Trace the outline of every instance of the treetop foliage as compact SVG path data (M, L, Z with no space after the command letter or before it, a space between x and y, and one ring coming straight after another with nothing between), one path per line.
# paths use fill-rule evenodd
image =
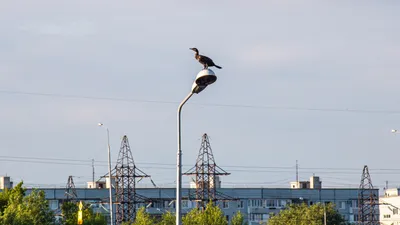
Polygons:
M324 205L319 203L309 206L304 203L300 205L290 205L288 209L280 211L277 215L271 217L268 221L268 225L285 225L289 224L302 225L324 225L324 209L325 207L326 215L327 225L344 225L346 224L342 216L338 212L333 204L328 204Z

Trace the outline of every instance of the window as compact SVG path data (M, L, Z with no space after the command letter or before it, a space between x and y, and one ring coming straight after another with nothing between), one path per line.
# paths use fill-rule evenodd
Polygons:
M278 207L286 207L287 203L288 205L288 200L279 200L277 201L278 203Z
M161 202L152 202L152 204L148 207L155 208L162 208L163 207L163 203Z
M265 213L251 213L250 216L250 221L254 221L256 222L263 221L267 221L269 217L269 215Z
M189 208L189 201L187 200L182 200L182 208Z
M223 201L222 205L223 203L223 208L225 209L229 208L229 202L227 201Z
M387 214L382 217L386 218L391 218L391 215L389 214Z
M393 215L398 215L398 208L394 208L393 211Z
M339 201L340 209L346 209L346 202L345 201L341 201L340 203Z
M58 209L58 200L48 200L49 205L50 209L54 210Z
M242 209L244 208L244 202L245 201L241 200L236 203L238 203L237 208Z
M256 208L262 208L263 206L263 201L260 199L252 199L248 201L248 203L249 207Z
M270 199L266 201L266 206L269 207L276 207L277 205L277 201L275 200L270 200Z
M174 203L174 201L165 201L164 199L164 204L163 204L165 209L166 208L172 207L172 203Z

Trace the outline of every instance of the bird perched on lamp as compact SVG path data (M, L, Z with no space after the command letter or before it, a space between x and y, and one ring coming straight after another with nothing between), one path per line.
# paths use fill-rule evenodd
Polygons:
M219 66L214 63L213 60L206 56L202 55L200 55L198 49L196 48L190 48L191 51L192 49L195 53L195 59L199 61L204 67L204 69L207 69L209 67L214 66L219 69L221 69L223 68Z

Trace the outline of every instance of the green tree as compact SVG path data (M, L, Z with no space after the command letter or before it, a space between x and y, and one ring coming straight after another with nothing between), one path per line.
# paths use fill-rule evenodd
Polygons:
M64 202L61 207L62 211L63 218L62 223L64 225L75 225L77 224L78 216L78 209L79 211L78 203L70 202ZM105 218L102 214L97 213L95 214L92 209L91 209L89 204L83 204L82 214L83 222L84 225L107 225L107 222Z
M8 204L9 200L9 195L12 190L13 189L9 190L10 189L5 189L1 192L0 193L0 216L2 215Z
M214 204L210 202L211 203L208 203L205 210L201 215L201 221L203 225L209 224L218 225L228 225L228 222L223 212L219 207Z
M328 204L325 206L321 204L316 204L309 206L305 204L299 205L290 205L288 209L282 211L277 215L270 218L267 225L285 225L289 224L298 225L324 225L324 209L325 207L327 221L327 225L341 225L346 224L342 216L338 213L333 204Z
M0 194L0 216L2 215L4 211L7 207L10 201L10 196L13 196L15 199L15 195L19 197L18 201L22 200L23 196L25 196L25 190L26 189L22 188L23 182L21 182L14 187L15 188L10 189L6 189L2 192Z
M145 211L147 210L143 207L136 212L136 216L134 222L124 222L120 225L152 225L156 224L156 222L154 218L152 218L152 216Z
M196 208L192 210L182 218L182 221L183 225L228 225L228 221L227 221L223 212L220 208L211 202L207 204L206 209L202 211Z
M49 207L47 200L45 199L45 195L43 191L34 190L27 196L25 196L25 190L26 189L22 188L23 182L20 182L17 186L12 189L7 193L8 197L7 205L4 210L0 218L0 224L5 225L54 225L54 213Z
M239 211L232 217L231 221L231 225L243 225L244 223L244 217L240 211Z
M102 214L96 213L93 220L92 225L107 225L107 221L105 217Z
M144 206L137 211L136 216L134 223L131 224L133 225L151 225L155 224L155 220L146 212Z
M159 225L175 225L176 221L176 219L175 214L174 214L170 212L167 212L163 214L160 223L159 221Z
M201 223L200 224L201 211L199 209L195 208L182 217L182 224L185 225L200 225Z
M61 207L63 219L62 220L62 224L65 225L75 225L77 222L78 215L77 213L79 209L78 205L76 203L70 202L64 202Z

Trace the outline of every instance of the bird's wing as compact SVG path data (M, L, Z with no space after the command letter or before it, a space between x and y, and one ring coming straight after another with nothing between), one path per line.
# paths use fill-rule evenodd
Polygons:
M213 63L213 60L206 56L202 55L200 55L200 61L209 63Z

